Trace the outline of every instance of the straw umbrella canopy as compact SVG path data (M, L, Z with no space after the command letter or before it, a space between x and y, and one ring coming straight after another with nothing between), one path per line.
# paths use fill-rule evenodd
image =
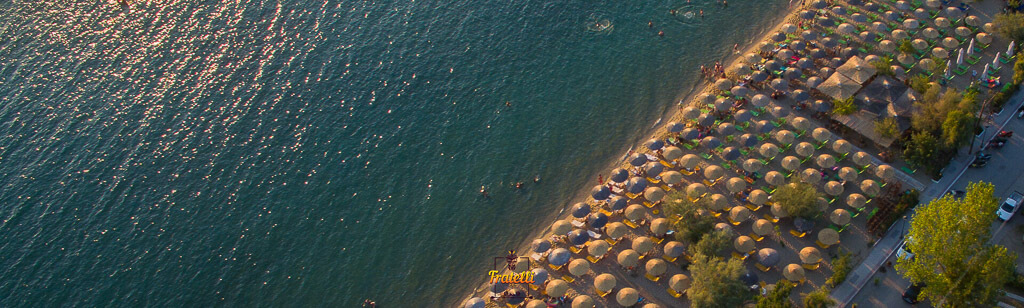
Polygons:
M723 122L725 123L721 123L717 128L717 131L720 135L725 136L733 134L737 131L735 127L732 123L728 122Z
M754 53L753 52L746 54L743 59L744 62L748 64L754 64L759 62L762 58L758 53Z
M683 175L676 171L667 171L660 174L660 176L665 183L671 185L675 185L681 183L683 179Z
M889 21L898 21L901 16L900 14L893 11L887 11L883 13L884 18Z
M548 308L547 304L543 301L538 299L533 299L528 301L524 307L527 308Z
M830 181L826 183L824 188L826 193L832 196L836 196L842 193L844 189L844 187L838 182L834 181Z
M782 144L790 144L794 142L795 138L795 134L788 130L780 130L775 133L775 139L781 143Z
M817 100L812 104L812 109L818 112L828 112L832 110L832 107L830 103L826 101L822 100Z
M761 41L758 46L758 50L767 52L772 50L772 49L776 47L771 42L765 41Z
M730 99L724 98L720 98L715 101L714 105L716 110L721 112L725 112L730 110L732 106L732 102Z
M727 182L727 188L730 192L735 193L737 193L742 191L747 188L746 187L747 182L744 180L738 177L731 177Z
M925 1L925 3L928 7L933 8L939 8L941 5L942 7L942 2L939 0L929 0Z
M812 132L812 137L817 141L822 142L827 140L831 137L831 133L827 129L819 127L820 128L815 128Z
M787 170L790 171L796 170L800 165L801 163L799 158L792 156L785 156L781 162L782 167Z
M627 287L627 288L620 289L616 295L616 301L621 305L627 307L631 306L636 304L639 298L639 295L636 289L631 288Z
M788 67L783 73L783 78L790 80L799 78L801 75L800 71L797 68L793 67Z
M776 265L780 261L780 257L778 253L775 249L769 248L762 248L757 252L758 263L764 266L769 267Z
M718 89L722 91L727 91L734 85L732 80L725 78L721 78L716 81L715 86Z
M889 30L888 26L884 23L876 21L871 24L868 29L875 32L881 33L885 33L889 32Z
M780 91L784 91L788 90L788 83L786 80L782 79L775 79L770 82L770 87L774 90Z
M847 198L847 203L850 207L855 208L863 208L866 204L866 198L862 195L854 193L855 194L850 194Z
M465 302L464 308L483 308L486 306L485 302L482 298L476 297L472 297L474 298L471 298Z
M766 80L768 76L765 72L761 71L757 71L757 72L752 73L750 77L752 82L762 82Z
M918 8L916 9L915 9L913 13L912 13L915 18L922 19L926 19L930 18L930 15L928 11L922 8Z
M621 266L626 267L634 267L638 264L639 256L638 252L632 249L627 249L620 252L617 257L617 261Z
M928 49L928 43L922 39L914 39L911 43L912 47L917 50L920 51L926 50L927 47Z
M816 39L818 36L817 32L816 32L812 30L804 30L803 32L802 30L800 37L805 40L809 40L808 41Z
M858 13L855 13L851 14L851 19L856 22L860 23L864 23L867 22L867 16L863 14Z
M800 40L795 40L790 43L789 48L794 51L799 52L805 49L806 49L806 43Z
M561 266L566 264L569 260L571 256L570 251L564 248L557 248L552 250L548 257L548 262L555 266Z
M567 234L571 231L572 227L572 225L568 222L564 220L557 220L552 226L552 231L555 235L562 236Z
M613 211L617 211L625 209L628 205L628 199L622 196L614 196L608 201L608 205L611 210Z
M905 11L909 11L911 7L909 3L905 1L901 0L895 3L895 7L899 10Z
M651 161L653 162L649 162L643 166L643 170L645 171L648 176L654 176L660 174L664 169L664 165L663 165L659 162Z
M617 281L613 275L607 273L603 273L596 276L594 281L594 285L597 290L601 292L608 292L612 290L615 286Z
M815 1L811 3L811 7L815 9L824 9L828 4L823 0L815 0Z
M645 236L641 236L634 239L631 244L631 248L635 251L640 254L645 254L651 250L654 246L654 242L650 238Z
M753 115L750 111L743 109L745 110L740 110L736 112L733 116L736 123L742 123L750 121L752 119Z
M545 291L549 296L556 297L560 297L565 294L569 287L567 283L563 280L559 279L553 279L547 283L547 286L545 287Z
M852 218L850 213L844 209L834 209L830 215L830 220L837 225L841 225L840 226L848 224Z
M700 161L701 160L697 155L693 154L686 154L680 159L681 167L688 169L692 169L696 167L696 166Z
M861 151L854 154L852 159L857 166L864 166L870 163L870 155L865 152Z
M648 187L644 192L644 196L648 201L653 202L657 202L661 200L666 194L664 190L659 187L653 186L655 187Z
M918 27L921 27L921 21L918 21L918 19L910 18L906 18L908 19L903 20L903 28L906 29L911 30L918 29Z
M728 201L724 195L718 194L714 194L710 196L710 200L709 209L715 211L725 210L728 206Z
M765 219L758 219L753 225L752 229L754 233L760 236L764 236L770 234L774 230L773 226L771 222Z
M549 274L547 270L541 267L539 267L532 270L531 271L533 274L535 278L533 283L532 284L536 286L540 286L541 285L549 278ZM529 261L524 259L528 265Z
M571 308L591 308L595 307L595 302L590 296L586 295L579 295L574 298L571 305Z
M771 207L771 211L773 216L780 218L788 217L789 215L788 211L787 211L778 203L773 203Z
M922 31L922 35L927 38L930 39L934 39L940 36L940 32L933 28L930 27L923 30Z
M692 128L687 128L682 131L679 135L680 140L681 139L688 140L695 140L700 137L700 133L697 129L690 127Z
M799 253L801 261L805 264L815 264L821 262L822 260L821 252L816 248L808 246L800 250L800 253Z
M754 128L754 133L762 134L766 134L769 133L774 130L775 126L770 122L767 120L760 120L755 123Z
M670 223L666 218L657 218L652 220L650 226L650 231L656 236L662 236L668 231Z
M818 241L827 246L833 245L839 243L839 236L838 232L834 230L829 228L825 228L818 232Z
M796 153L800 156L805 157L812 156L815 150L815 149L814 145L808 142L800 142L795 148Z
M895 45L892 41L888 40L882 40L878 45L878 49L883 52L891 52L895 49Z
M624 236L627 232L626 226L620 222L613 222L606 225L605 232L608 237L612 239L618 239Z
M860 187L861 191L868 195L873 196L880 194L880 187L876 181L870 179L866 179L861 182Z
M596 200L602 200L607 199L610 197L611 193L610 189L606 186L604 185L597 185L592 188L591 193L593 199Z
M747 75L751 73L752 71L748 65L742 63L738 63L730 67L730 72L737 75Z
M976 38L980 43L985 44L989 44L992 42L992 38L987 33L981 32L976 35Z
M571 261L573 262L569 262L569 273L577 277L585 275L590 269L590 262L584 259L575 259ZM599 241L604 241L603 239Z
M752 251L756 248L755 243L750 237L746 236L738 236L734 241L734 248L738 251L743 253L747 253Z
M597 240L591 241L587 244L588 253L595 257L600 257L607 253L610 248L608 242L601 240Z
M508 289L508 284L500 282L495 282L490 284L489 283L488 290L489 292L496 293L500 293Z
M845 7L844 6L840 6L836 5L838 6L833 6L831 9L832 13L836 14L837 15L845 15L848 13Z
M779 186L785 184L785 177L782 173L773 170L766 173L765 177L765 181L771 185L775 186Z
M806 91L800 89L796 89L798 90L793 91L792 96L793 99L798 102L802 102L807 100L811 97L810 96Z
M954 38L952 37L947 37L943 39L942 44L944 46L951 49L956 47L959 46L960 42Z
M757 205L762 205L767 202L768 196L764 191L759 189L754 189L756 190L752 190L747 198L750 203Z
M636 221L642 218L644 213L643 206L639 204L632 204L625 209L625 216L628 220L632 221Z
M785 40L786 38L785 34L781 32L775 32L769 37L776 42L781 42Z
M751 98L751 102L754 106L759 107L763 107L767 106L770 102L770 98L767 96L763 94L756 94Z
M715 165L711 165L704 169L703 173L706 179L712 181L716 180L720 178L724 175L724 170L722 167Z
M804 268L797 264L790 264L785 267L783 272L783 276L788 280L793 281L799 281L804 279L805 273Z
M707 149L712 149L716 148L721 145L721 143L718 139L718 138L711 136L707 136L702 139L701 138L700 144L701 146Z
M975 27L979 26L981 25L980 20L977 16L972 15L965 18L965 23L970 26Z
M811 184L815 184L821 181L821 176L820 171L812 168L807 168L801 172L801 181Z
M580 202L575 204L574 204L571 210L571 213L573 217L578 218L584 218L590 213L591 209L587 204Z
M835 165L835 161L833 157L831 155L827 154L823 154L817 157L817 165L824 169L828 169L833 167Z
M748 172L757 172L761 170L764 165L758 160L753 158L751 158L744 161L743 165L743 169Z
M673 290L680 293L690 288L691 283L691 278L684 274L674 274L669 281L669 287Z
M741 223L751 218L751 213L746 207L742 206L734 206L730 211L730 219L735 222Z
M761 155L767 158L770 158L775 156L779 154L779 147L771 143L765 143L760 146L759 151Z
M663 251L665 256L672 258L680 257L685 251L685 246L681 242L675 241L669 241L665 246Z
M850 34L854 33L856 29L854 26L848 23L841 23L837 28L837 32L841 33Z
M652 258L646 262L645 268L648 274L652 276L659 276L665 273L667 269L667 264L663 259L659 258Z
M962 37L966 37L971 36L972 32L969 28L962 26L955 28L955 31L956 35Z
M794 25L790 23L786 23L781 26L781 30L786 33L789 34L795 33L797 29L798 28Z
M809 88L815 88L823 82L823 81L824 80L817 76L812 76L807 79L805 83L808 87Z
M814 67L814 64L812 59L804 57L806 58L802 58L796 62L796 67L800 69L810 69Z
M626 184L626 190L631 193L636 194L642 193L646 189L648 185L648 181L642 177L637 176L630 179ZM582 218L581 216L577 218Z
M910 35L905 31L901 29L892 30L891 37L896 40L900 40L907 39Z
M577 229L572 231L568 235L569 241L572 245L579 246L584 245L590 238L589 233L582 229ZM568 261L567 259L564 261Z
M936 57L942 59L946 59L948 56L948 52L945 48L937 47L932 49L932 55Z
M810 20L814 18L816 14L815 13L815 12L808 10L801 10L799 13L799 17L806 20Z
M706 194L708 190L706 186L700 183L693 183L688 185L686 189L687 196L691 198L697 198Z
M877 176L881 179L886 180L893 178L895 175L895 169L888 165L880 165L876 168L875 172Z
M954 6L950 6L945 9L945 14L950 18L957 19L961 18L964 14L964 12L958 7Z
M993 23L985 23L982 27L982 29L986 32L990 32L990 33L995 31L995 27Z

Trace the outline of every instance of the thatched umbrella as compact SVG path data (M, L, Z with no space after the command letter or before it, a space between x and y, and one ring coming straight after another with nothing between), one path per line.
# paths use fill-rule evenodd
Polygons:
M755 123L753 132L759 134L765 134L769 133L775 129L775 128L774 124L773 124L767 120L760 120Z
M868 29L879 33L885 33L889 32L889 30L888 26L884 23L876 21L871 24Z
M619 222L613 222L607 224L605 228L605 232L608 237L614 240L617 240L622 237L628 232L627 227L623 223Z
M556 266L560 266L565 265L570 260L571 254L569 250L564 248L557 248L552 250L548 257L548 262L552 265Z
M628 307L636 304L639 298L639 295L636 289L631 288L627 287L627 288L620 289L616 295L616 300L621 306Z
M770 171L766 173L765 177L765 181L771 185L777 186L784 185L785 183L785 176L781 173L777 171Z
M609 179L613 182L618 183L622 183L627 181L629 177L629 172L621 168L616 168L612 170L612 171Z
M716 224L714 228L714 231L724 231L733 232L733 230L730 224L723 222Z
M666 167L659 162L655 162L653 161L648 163L643 166L643 170L645 171L648 176L654 176L661 173L664 169Z
M691 198L697 198L707 193L707 187L700 183L693 183L688 185L686 189L687 196Z
M807 69L812 69L814 66L813 60L805 57L806 58L802 58L796 62L796 66L797 68L806 70Z
M707 136L703 138L702 138L700 142L700 145L706 149L714 149L720 146L721 145L721 141L717 138L713 136Z
M466 308L485 308L486 304L485 301L481 298L477 297L473 297L466 301L463 307Z
M808 54L812 59L821 59L826 57L827 55L824 51L819 48L811 48ZM823 77L828 77L825 75L823 75Z
M836 5L838 6L833 6L831 9L832 13L838 15L845 15L848 13L845 7L844 6L840 6Z
M691 169L691 170L696 167L699 162L701 161L700 157L694 154L687 154L680 158L680 162L681 166L682 167L686 169Z
M579 246L583 245L590 240L589 233L582 229L577 229L572 231L568 235L569 243L575 246ZM567 259L564 261L568 261Z
M838 232L834 230L829 228L825 228L818 232L818 241L825 246L830 246L839 243L839 236Z
M900 0L895 3L895 7L899 10L905 11L909 11L911 8L910 4L906 1Z
M972 32L969 28L962 26L955 28L955 31L956 35L962 37L966 37L971 36Z
M863 5L865 9L866 10L870 12L877 12L880 10L880 6L877 4L873 2L868 2ZM858 0L857 0L855 1L860 1Z
M507 305L512 306L517 306L526 300L526 292L520 289L515 288L511 288L510 290L506 292L507 297L506 298Z
M800 18L807 20L812 20L815 16L816 15L815 12L808 10L801 10L798 14Z
M671 161L675 160L679 158L683 155L683 151L679 148L674 146L669 146L664 149L662 156L663 154L663 156L666 160Z
M683 292L689 288L691 284L691 278L684 274L674 274L669 281L669 287L676 292L679 293Z
M853 193L855 194L850 194L847 198L847 203L850 207L855 208L863 208L866 204L866 198L863 196L859 194Z
M802 39L810 41L818 38L818 33L812 30L806 30L802 31L800 36Z
M758 53L754 53L753 52L746 54L743 59L744 62L748 64L752 64L759 63L762 58Z
M766 80L768 76L765 72L761 71L757 71L757 72L752 73L750 77L752 81L757 83L762 82Z
M989 44L992 42L992 38L986 33L982 32L980 33L979 33L975 36L978 41L983 44Z
M861 151L856 153L855 153L852 158L854 163L858 166L865 166L869 164L871 159L870 155L865 152Z
M775 32L769 37L776 42L781 42L785 41L786 37L784 33L780 32Z
M805 277L805 273L804 268L797 264L790 264L785 267L783 272L783 276L788 280L793 281L802 281Z
M788 90L789 84L787 80L783 79L779 78L781 79L775 79L770 82L770 85L771 89L779 91L784 91Z
M807 264L816 264L822 261L821 252L817 249L813 247L806 247L801 249L799 253L800 258L802 263Z
M812 132L812 136L816 141L823 142L829 140L831 137L831 133L827 129L819 127L820 128L815 128Z
M682 255L685 251L685 246L681 242L675 241L669 241L665 246L663 251L665 256L669 258L676 258Z
M852 25L848 23L842 23L837 27L837 31L838 33L851 34L855 32L856 28Z
M812 108L813 110L819 112L828 112L832 110L832 107L830 103L826 101L822 100L817 100L813 103Z
M918 51L922 51L928 48L928 42L927 42L922 39L914 39L911 43L912 47Z
M801 181L811 184L815 184L821 181L821 175L820 171L812 168L806 168L801 173Z
M852 145L847 141L842 139L835 141L832 146L833 150L838 154L842 155L848 153L852 149Z
M814 154L815 148L813 144L806 142L800 142L800 143L796 145L795 150L798 155L802 157L808 157Z
M595 302L590 296L586 295L581 295L574 297L570 308L595 308Z
M720 112L726 112L730 110L733 104L732 100L731 100L727 98L720 98L715 101L714 105L716 110Z
M682 109L682 113L684 118L692 120L696 120L700 115L700 110L696 108L692 107L686 107Z
M591 191L591 195L594 200L604 200L609 198L611 194L610 190L607 186L603 185L595 185Z
M728 206L728 201L724 195L718 194L714 194L710 196L709 209L713 211L718 211L725 210Z
M752 71L748 65L742 63L738 63L730 67L730 72L736 75L747 75L751 73Z
M758 50L766 52L768 52L774 49L775 47L776 46L772 43L767 41L763 41L758 44Z
M823 0L815 0L815 1L811 3L811 7L815 9L824 9L828 4Z
M781 30L786 33L789 34L795 33L798 28L794 25L790 23L786 23L781 26Z
M718 89L722 91L727 91L734 85L732 80L725 78L721 78L716 81L715 86Z
M590 206L584 203L580 202L575 204L574 204L572 208L571 209L571 213L574 218L583 218L590 214L591 210Z
M572 225L568 222L564 220L557 220L552 226L552 231L554 234L559 236L563 236L567 234L571 231L572 227Z
M544 308L548 307L546 303L542 300L536 299L532 299L528 301L527 301L524 307L525 308Z
M773 203L771 207L771 211L773 216L780 218L788 217L789 215L788 211L787 211L778 203Z
M769 248L763 248L758 251L757 255L758 259L758 263L766 267L771 267L775 265L780 261L780 257L778 253L775 249Z
M549 296L555 297L559 297L564 296L569 287L567 283L563 280L559 279L553 279L547 283L547 285L545 288L545 293Z
M644 207L639 204L632 204L625 209L625 217L631 221L635 221L639 220L643 217L644 213Z
M745 254L750 252L756 249L754 241L750 237L746 236L738 236L734 241L734 247L737 251Z
M952 37L947 37L942 40L942 45L949 49L956 48L961 43L956 39Z
M779 154L779 147L771 143L766 143L761 145L759 149L759 153L764 157L766 158L770 158L774 157Z
M867 16L863 14L858 13L855 13L851 14L851 19L856 22L860 23L864 23L867 22Z
M934 39L940 36L940 32L933 28L930 27L925 29L921 32L923 36L929 39Z
M763 107L767 106L770 102L770 98L767 96L763 94L755 94L751 99L751 103L756 107Z
M501 293L509 288L507 283L498 282L495 282L488 285L488 291L494 293Z
M738 193L746 189L747 182L743 179L738 177L731 177L727 182L727 188L730 192L734 193Z
M531 242L531 251L535 253L542 253L547 252L551 247L551 242L545 239L535 239L535 240Z
M790 108L786 108L781 106L775 106L769 109L770 113L773 117L779 118L783 118L786 117L789 113Z
M706 179L710 181L714 181L720 179L724 174L724 170L722 167L715 165L711 165L704 169L703 173Z
M878 49L883 52L891 52L896 49L895 43L889 40L882 40L878 45Z
M571 274L578 277L585 275L590 269L590 264L587 260L580 258L571 261L568 266L568 269Z
M926 0L925 2L926 6L930 7L931 8L938 8L942 6L942 4L941 0Z
M825 184L825 189L824 189L826 193L832 196L836 196L842 193L844 189L842 185L838 182L834 181L830 181Z
M743 169L748 172L756 172L762 169L763 165L760 161L756 159L751 158L744 161L743 165Z
M633 267L637 265L639 260L639 256L638 252L632 249L627 249L620 252L617 257L617 261L621 266L626 267Z
M884 18L889 21L897 21L901 18L900 14L893 11L887 11L883 13Z
M665 273L667 269L667 264L663 259L659 258L654 258L647 261L645 267L647 274L654 277L657 277Z
M791 50L798 52L802 51L807 48L806 47L806 43L800 40L795 40L791 42L789 46Z
M821 154L823 155L819 155L816 162L821 168L826 169L832 168L835 164L835 160L831 155L827 154Z
M617 211L625 209L628 205L628 199L622 196L613 196L608 202L609 208L614 211Z
M897 41L901 40L906 39L910 36L909 35L905 30L900 29L892 30L891 37Z
M850 167L844 167L839 170L839 177L844 180L847 181L851 182L856 180L858 176L858 172L854 169Z
M660 176L665 183L671 185L680 184L683 179L683 175L676 171L667 171L660 174Z
M747 198L749 202L755 205L761 206L767 202L768 197L767 193L760 189L752 190Z
M861 182L860 187L861 191L870 196L874 196L880 194L880 187L878 183L873 180L867 179Z
M775 139L781 143L782 144L792 144L795 139L795 134L788 130L780 130L775 133Z
M603 273L596 276L594 281L594 285L597 290L603 293L609 292L615 287L616 283L616 278L612 275L607 273Z
M965 12L958 7L954 6L950 6L945 9L945 15L953 19L958 19L962 17L963 17L964 13Z
M930 18L930 15L927 10L926 10L922 8L919 8L915 9L913 13L912 13L915 18L922 19L926 19Z
M722 150L720 154L723 159L729 161L735 160L739 158L742 154L739 150L734 147L727 147Z
M735 206L730 210L730 214L729 218L735 223L741 223L751 218L751 213L746 207L742 206Z
M796 170L800 165L801 163L799 158L792 156L785 156L781 162L782 167L787 170L790 171Z
M812 76L807 79L805 83L809 88L815 88L823 82L823 78L816 76Z
M654 246L654 242L650 238L645 236L641 236L634 239L632 242L630 247L635 251L640 254L645 254L651 250Z
M976 16L972 15L965 18L965 23L970 26L975 27L977 27L981 25L980 19ZM984 30L987 31L989 30Z
M800 77L801 77L801 73L797 68L793 67L789 67L784 71L782 77L788 80L791 80L796 79Z
M657 218L652 220L650 226L650 230L654 235L659 237L664 235L669 229L670 223L666 218Z
M648 185L648 181L642 177L637 176L630 179L626 184L626 189L629 193L638 194L642 193L646 189ZM581 216L577 218L582 218Z
M932 49L932 55L940 59L944 59L948 58L948 52L945 48L937 47Z
M881 179L886 180L892 179L895 175L895 169L888 165L880 165L876 168L875 172L877 176Z
M759 236L765 236L769 234L774 230L773 226L771 222L765 219L758 219L754 224L752 228L753 232Z
M837 225L841 225L840 226L848 224L852 218L850 213L844 209L834 209L830 215L830 220Z
M590 255L596 258L599 258L606 254L610 248L608 242L601 240L590 241L587 245L587 250Z
M666 195L665 191L660 188L661 187L648 187L644 192L644 196L648 201L653 202L657 202L661 200Z

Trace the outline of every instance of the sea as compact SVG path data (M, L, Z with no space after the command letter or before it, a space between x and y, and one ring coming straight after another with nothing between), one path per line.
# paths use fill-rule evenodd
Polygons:
M305 306L358 307L368 298L382 307L448 307L457 305L484 281L494 259L532 239L569 205L582 200L600 175L661 124L682 98L703 84L698 67L733 57L733 44L748 45L783 17L787 0L732 0L725 6L713 0L602 1L474 0L424 1L221 0L35 1L0 1L0 220L0 307L126 307Z

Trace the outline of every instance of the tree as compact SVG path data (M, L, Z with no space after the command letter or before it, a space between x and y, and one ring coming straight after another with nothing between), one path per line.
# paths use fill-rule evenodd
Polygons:
M897 123L896 118L892 117L887 117L882 119L874 121L874 129L875 133L882 137L889 138L894 138L899 132Z
M854 97L850 97L844 100L835 100L833 103L833 112L840 115L848 115L855 112L859 109L854 102Z
M691 306L696 308L703 307L740 307L749 297L747 289L739 279L745 270L741 261L731 258L726 261L716 258L698 254L689 268L692 279L692 285L686 292L687 297L691 300Z
M795 181L777 188L773 194L772 199L777 203L791 215L795 217L811 218L818 213L817 205L819 194L816 187L807 183L799 182Z
M714 224L713 218L706 214L700 214L700 210L702 206L691 201L680 191L674 191L667 196L663 205L667 217L679 216L673 225L675 232L675 238L680 241L693 244L698 242L704 235L712 231Z
M950 148L958 148L966 142L971 134L973 126L973 116L966 114L962 111L958 110L954 110L947 113L945 120L942 124L942 138L945 145Z
M1021 84L1024 80L1024 57L1017 57L1016 62L1015 60L1014 67L1013 84Z
M894 76L895 74L892 68L892 57L886 56L878 60L870 62L876 69L877 74L881 75Z
M899 43L898 50L908 55L908 56L913 54L917 52L918 51L914 48L912 43L910 39L904 39L899 41Z
M778 283L773 290L769 292L766 296L759 298L755 308L789 308L793 306L789 299L792 290L794 285L790 283Z
M935 161L938 146L938 142L934 136L927 132L917 132L912 135L909 141L905 144L905 148L903 152L904 157L907 161L916 166L929 166Z
M1001 13L996 15L993 21L993 24L995 28L995 32L1008 40L1021 41L1024 39L1024 14L1017 12L1012 12L1008 13Z
M822 286L810 293L804 294L804 298L803 303L806 308L826 308L836 304L834 300L829 297L829 290Z
M717 256L719 252L723 251L731 246L732 238L734 235L731 230L726 229L724 230L717 230L709 233L705 233L695 244L690 245L688 249L691 255L701 255L713 257Z
M927 75L919 74L910 77L909 82L910 87L919 93L925 94L931 87L931 81Z
M996 298L1001 296L1000 288L1012 277L1016 257L1002 246L988 244L991 237L990 226L999 203L993 193L994 187L991 183L978 182L968 184L966 196L962 199L957 199L948 194L919 207L910 223L906 246L915 253L914 259L899 259L895 268L914 283L924 283L921 296L942 307L994 306Z

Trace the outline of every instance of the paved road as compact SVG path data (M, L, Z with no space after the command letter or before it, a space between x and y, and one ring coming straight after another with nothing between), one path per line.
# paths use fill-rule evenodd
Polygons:
M971 182L984 181L993 183L995 187L995 194L1001 201L1013 191L1024 192L1024 165L1021 161L1024 153L1024 119L1011 118L1004 129L1017 132L1007 145L1000 149L985 151L993 155L988 165L982 168L968 168L957 180L954 173L946 176L950 178L933 184L927 191L930 196L921 200L928 200L941 194L948 185L946 181L954 181L951 188L962 190ZM884 273L880 270L871 277L849 303L856 303L858 307L909 306L901 300L901 293L910 283L889 266ZM993 219L993 241L1009 248L1020 256L1024 256L1024 251L1019 226L1024 225L1024 219L1018 212L1006 225ZM897 223L890 232L894 234L902 234L906 227ZM957 166L952 166L948 170L960 170L965 162L958 162ZM895 254L889 254L885 261L895 263ZM1024 266L1018 261L1019 270L1024 270ZM921 303L917 306L928 307L928 303ZM993 129L990 129L986 137L991 137ZM997 119L999 125L1005 116Z

